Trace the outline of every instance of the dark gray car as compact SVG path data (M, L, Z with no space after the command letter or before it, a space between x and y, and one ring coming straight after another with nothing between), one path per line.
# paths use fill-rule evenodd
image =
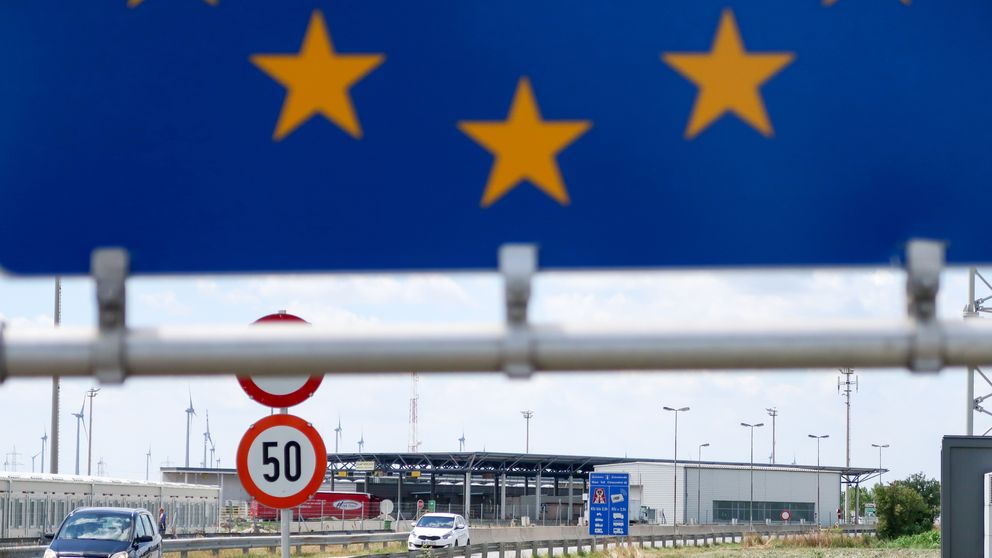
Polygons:
M68 515L52 538L52 542L44 554L44 558L161 558L162 539L150 513L143 509L119 508L78 508Z

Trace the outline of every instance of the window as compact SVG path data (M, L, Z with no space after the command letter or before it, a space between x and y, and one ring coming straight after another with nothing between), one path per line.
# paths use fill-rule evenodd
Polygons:
M146 532L150 536L155 536L156 530L151 519L148 515L143 514L139 517L141 517L142 521L145 525Z
M118 513L92 512L77 513L67 519L58 535L58 539L81 539L126 541L130 540L132 523L130 516Z
M149 534L143 516L139 515L137 518L135 530L136 530L136 537L148 536Z
M753 521L764 523L766 519L776 522L783 521L781 513L788 511L790 515L790 521L798 521L803 519L809 522L814 522L815 504L810 502L767 502L753 501L753 508L750 501L713 501L713 518L719 522L730 522L734 519L741 521L747 521L751 518L749 512L753 512Z

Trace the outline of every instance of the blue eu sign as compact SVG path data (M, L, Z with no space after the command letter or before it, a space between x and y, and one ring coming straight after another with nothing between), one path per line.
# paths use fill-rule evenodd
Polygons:
M589 533L593 536L624 536L628 535L629 515L629 473L590 473L589 486Z
M992 2L664 0L374 0L349 2L241 0L0 1L0 269L25 274L84 273L95 247L127 248L134 273L467 269L494 269L502 243L536 243L543 268L888 264L912 237L947 241L949 262L992 262L985 222L971 214L992 183L992 72L987 71L992 45Z

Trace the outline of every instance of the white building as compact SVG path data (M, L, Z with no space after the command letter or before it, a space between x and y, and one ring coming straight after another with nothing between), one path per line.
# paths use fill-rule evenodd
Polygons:
M677 474L673 475L674 464L670 461L635 461L595 466L596 472L625 472L630 474L631 519L636 518L643 507L654 512L654 521L671 524L673 520L679 524L748 522L750 508L755 523L784 522L783 511L788 513L789 522L815 522L818 515L821 525L832 525L838 521L837 510L844 506L841 500L842 482L857 483L878 472L874 469L754 464L753 469L748 463L677 462ZM822 512L817 514L817 505Z

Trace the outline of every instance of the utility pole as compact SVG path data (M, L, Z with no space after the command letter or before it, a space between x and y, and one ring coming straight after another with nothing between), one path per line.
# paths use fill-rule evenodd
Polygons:
M776 418L778 413L777 408L774 407L766 409L769 415L772 419L772 450L770 458L772 464L776 463L775 451L776 445Z
M52 381L51 425L52 435L50 464L50 472L56 475L59 471L59 428L60 394L60 380L59 376L53 376ZM61 282L60 277L56 277L55 282L54 305L54 324L55 328L59 328L61 323ZM44 458L42 458L42 463L41 468L43 473L44 467Z
M691 409L688 407L676 408L665 406L662 409L666 411L674 412L675 418L674 447L673 472L673 526L677 526L677 496L678 492L677 487L677 479L678 475L677 466L678 462L677 453L678 413L682 412L686 412Z
M92 452L93 430L92 424L93 422L93 400L97 395L101 388L91 388L87 393L86 397L90 398L89 411L88 445L88 453L87 476L90 476L92 471Z
M858 377L854 376L854 372L851 367L839 369L842 376L838 378L838 393L843 396L845 400L846 420L845 466L850 469L850 463L851 397L852 391L856 392L859 388L858 383ZM845 487L844 500L844 515L843 522L847 523L848 519L849 505L849 491L850 485Z
M525 410L520 412L521 413L526 422L525 453L529 454L529 425L530 421L534 415L534 411L530 410Z
M821 512L820 507L820 442L821 440L829 437L829 435L818 435L808 434L809 439L810 438L816 439L817 445L817 498L815 514L815 518L818 526L822 526Z

